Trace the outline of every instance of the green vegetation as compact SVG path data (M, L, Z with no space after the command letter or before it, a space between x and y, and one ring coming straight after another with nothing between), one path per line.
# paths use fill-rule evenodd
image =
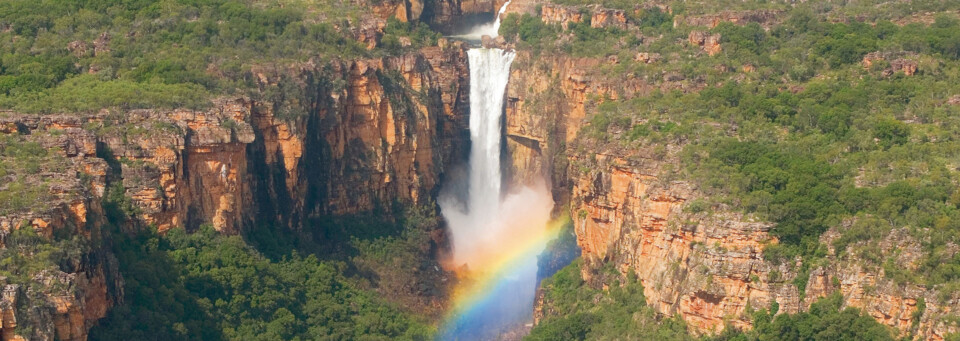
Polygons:
M582 280L580 273L581 259L573 263L542 282L541 287L546 293L543 310L549 314L532 330L529 340L622 340L626 339L659 340L697 340L688 333L685 323L677 317L665 318L646 305L642 287L633 274L628 274L622 284L619 280L605 281L612 287L606 291L594 289ZM749 313L755 328L748 331L741 331L729 326L720 335L703 337L699 339L719 341L786 340L893 340L892 329L882 325L869 316L863 315L855 308L842 309L843 299L839 292L813 303L808 311L795 314L776 314L778 308L765 309Z
M413 23L405 23L401 22L394 17L387 19L387 24L384 30L384 35L381 41L383 48L392 51L399 51L403 49L403 45L400 41L401 38L409 39L411 46L423 46L436 45L438 39L442 36L440 33L432 31L426 24L421 22Z
M250 67L257 64L279 65L318 57L325 60L373 55L398 50L394 48L370 51L334 27L334 22L342 30L349 29L348 17L356 21L363 11L355 5L334 1L309 2L295 1L158 0L106 1L86 0L46 1L13 0L0 3L0 62L0 107L26 112L93 111L106 107L131 108L148 108L205 107L210 96L225 94L258 95ZM413 47L434 43L436 35L422 26L408 27L393 22L387 28L387 41L395 41L400 36L412 37Z
M62 174L68 167L68 162L57 149L48 149L35 140L18 134L0 136L0 178L7 179L0 187L0 214L7 214L27 209L38 210L44 209L55 198L50 192L50 186L55 180L50 174Z
M5 247L0 249L0 274L6 283L26 285L32 287L39 292L46 291L40 288L45 285L39 282L33 277L42 272L52 272L58 270L60 265L67 261L81 256L90 250L89 240L78 235L54 241L40 235L32 228L28 227L14 230L4 238Z
M175 339L180 340L348 340L430 340L434 332L418 302L409 299L410 293L398 292L401 284L414 285L409 270L414 267L426 267L420 263L426 257L429 240L424 230L437 222L430 209L411 209L400 222L389 224L382 220L353 218L338 221L339 227L332 226L328 231L349 231L356 227L367 232L343 236L355 251L337 250L335 255L320 251L327 247L308 233L300 234L266 226L254 229L244 237L222 235L207 224L192 234L177 228L160 236L152 228L133 233L120 231L114 224L126 221L128 200L112 188L104 205L110 221L112 251L117 256L124 281L124 304L114 308L91 331L91 338L101 340Z
M296 253L275 261L264 257L238 236L223 236L207 225L198 232L189 234L179 229L172 230L165 237L146 232L128 237L118 233L114 245L125 281L125 304L115 308L91 333L91 338L105 340L155 339L250 340L339 339L399 339L428 340L432 329L368 292L355 289L333 264L321 261L315 256L302 256Z
M546 294L543 310L549 314L531 332L527 339L532 340L687 340L694 339L687 332L686 324L679 318L661 318L651 307L647 306L643 293L643 287L632 273L627 275L623 286L618 279L608 291L593 289L582 280L580 269L582 260L578 259L540 283Z
M710 339L719 341L780 340L894 340L891 328L882 325L870 316L862 315L859 310L852 308L842 309L843 303L843 297L837 292L812 304L809 311L795 314L782 314L773 316L777 311L763 310L753 313L754 329L746 332L737 331L733 328L726 329L724 333Z
M667 174L670 178L691 180L708 196L691 210L718 205L741 210L777 224L771 233L780 241L765 248L765 257L776 262L802 257L801 277L825 256L828 248L819 241L822 232L836 227L842 236L834 242L840 256L859 256L877 268L882 267L898 282L945 286L947 293L960 289L954 282L960 277L960 260L945 250L960 240L960 194L955 187L960 175L954 170L960 147L960 106L945 104L960 91L960 61L955 53L960 37L960 20L941 15L930 26L828 22L808 8L800 7L785 15L783 23L766 30L756 24L737 25L722 23L710 31L721 35L722 52L710 57L684 41L689 28L659 26L666 38L633 47L628 44L609 50L587 48L602 55L620 55L619 62L601 64L591 77L621 82L632 77L659 83L675 82L690 90L656 90L645 96L591 99L589 125L583 129L575 150L597 150L599 144L624 149L649 148L657 158L672 158L682 164L681 173ZM903 271L877 253L878 243L894 229L905 229L925 252L917 270ZM664 60L649 64L632 60L636 50L662 54ZM543 39L542 50L561 54L562 49ZM668 156L663 144L683 146L682 152ZM865 54L879 50L869 68L862 61ZM902 64L917 68L912 76ZM589 172L588 164L577 168ZM795 283L803 290L803 279Z
M538 50L545 40L551 40L555 39L558 32L558 27L546 24L538 17L527 14L519 15L512 13L502 19L499 35L510 38L518 37L518 48Z
M521 15L511 14L503 19L500 29L500 34L508 39L515 39L520 49L532 50L536 52L545 51L559 51L576 57L606 55L615 54L619 51L634 49L640 46L642 42L642 35L639 31L619 29L615 27L603 28L595 28L591 26L589 14L584 22L579 23L571 22L565 31L560 25L553 25L545 24L540 18L526 14ZM672 17L656 8L639 11L637 16L631 11L627 21L645 33L654 34L669 29L672 24ZM557 40L558 35L570 38Z

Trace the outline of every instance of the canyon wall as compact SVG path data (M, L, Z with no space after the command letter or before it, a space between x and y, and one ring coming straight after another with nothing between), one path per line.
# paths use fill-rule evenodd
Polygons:
M42 200L0 212L0 245L6 246L15 230L31 229L47 240L57 241L80 235L87 246L80 255L67 257L60 265L33 275L28 282L4 280L4 294L0 301L1 339L84 340L88 329L122 298L122 282L114 259L105 246L110 235L100 232L108 216L101 204L105 196L123 194L122 210L134 218L120 221L126 231L154 226L160 231L210 224L221 233L235 234L267 222L300 229L305 219L380 210L389 216L395 204L420 204L432 200L446 168L462 159L469 142L468 125L469 73L463 44L444 42L441 47L431 47L401 56L349 61L309 62L291 66L255 68L251 75L257 80L265 99L231 98L218 99L207 110L106 110L92 114L56 115L31 115L8 112L0 113L0 133L7 137L0 149L19 139L51 151L40 163L39 174L16 174L29 185L38 186Z
M95 157L97 150L97 137L91 132L80 128L82 121L74 117L53 115L44 117L25 116L3 111L0 115L0 147L5 165L3 190L15 197L5 197L4 209L0 215L0 243L5 261L17 270L0 278L3 290L0 296L0 340L84 340L88 329L106 314L107 310L122 299L122 284L116 260L99 241L105 222L104 208L101 203L109 167L106 161ZM78 236L54 247L41 240L68 239ZM37 234L13 234L17 229L30 229ZM23 144L21 151L11 151L10 143ZM27 186L10 192L19 182Z
M843 297L845 306L859 308L883 324L893 327L903 336L912 335L922 339L939 340L957 331L948 315L960 308L957 298L940 298L938 289L898 283L884 276L883 268L847 254L840 256L832 249L825 264L814 267L806 279L805 292L801 293L796 286L794 264L776 265L762 258L763 245L778 242L769 232L772 224L734 213L724 207L690 207L699 195L693 185L679 179L672 179L670 169L678 163L670 157L676 147L668 146L667 156L659 156L650 149L627 151L591 146L571 157L572 189L570 209L585 265L584 278L590 281L594 271L611 262L623 274L633 271L642 282L648 303L662 313L669 315L679 314L695 333L715 333L728 326L749 329L751 322L747 310L767 308L776 302L780 313L795 313L806 310L817 299L838 291ZM900 266L916 268L920 244L902 231L895 231L884 239L882 254L894 256ZM838 235L835 229L821 237L821 243L829 246Z
M751 328L750 311L771 307L775 302L779 313L803 312L817 299L839 290L846 306L858 308L904 335L936 340L957 331L948 314L960 308L956 298L939 299L938 290L910 284L899 285L884 276L882 270L832 250L827 262L810 270L803 293L795 286L798 264L777 265L763 259L764 246L778 241L769 233L772 224L733 211L725 207L690 207L701 195L695 185L673 176L680 165L677 154L683 146L677 143L629 149L583 133L597 104L605 100L647 95L654 89L696 91L705 86L697 80L663 76L652 82L644 77L606 76L595 71L598 65L618 63L610 59L581 59L552 55L535 56L520 50L507 92L506 135L511 183L524 183L541 173L550 176L559 207L568 207L584 262L583 278L596 287L611 285L595 274L610 263L624 275L633 271L642 282L648 303L662 314L681 316L694 333L714 334L728 326ZM884 244L886 253L920 247L902 233L893 233ZM660 56L638 56L638 60L651 63L659 62ZM607 132L609 141L621 140L620 132ZM826 245L837 235L829 232L822 237ZM904 259L904 266L915 266L916 259Z
M305 65L292 72L293 78L310 80L297 85L304 96L298 106L307 108L311 114L279 119L286 107L275 103L256 104L252 121L259 142L250 146L250 154L257 160L251 163L259 176L253 180L261 214L278 218L288 226L296 227L305 217L325 214L342 215L381 209L389 211L394 202L420 203L433 197L446 167L459 161L468 145L468 71L464 46L459 43L442 43L443 47L429 47L415 55L329 64L325 66ZM291 70L261 69L255 71L262 88L273 86L290 77Z

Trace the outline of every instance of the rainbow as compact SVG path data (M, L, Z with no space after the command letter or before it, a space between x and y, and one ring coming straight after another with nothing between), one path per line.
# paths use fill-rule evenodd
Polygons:
M536 278L536 257L541 254L548 242L557 237L565 225L569 223L569 218L565 216L554 220L537 233L529 233L519 240L505 242L499 253L484 262L481 269L470 269L468 274L460 282L454 291L451 307L440 330L439 340L472 339L477 337L465 329L477 320L490 319L490 305L503 304L504 296L521 295L516 291L525 289L516 287L517 279L523 274L530 276L529 271L533 271L533 278ZM531 297L537 283L532 283L530 288L531 292L526 294ZM514 302L518 304L530 305L531 302ZM503 319L515 319L515 317L502 316ZM520 311L529 311L532 306ZM523 320L513 320L518 322Z

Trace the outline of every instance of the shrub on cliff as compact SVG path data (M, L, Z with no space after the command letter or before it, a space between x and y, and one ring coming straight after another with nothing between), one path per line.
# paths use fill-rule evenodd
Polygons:
M795 314L780 314L773 317L774 312L763 310L754 313L753 318L754 328L749 331L740 331L728 326L723 333L710 339L717 341L737 341L760 340L768 341L809 340L862 340L867 341L894 340L892 329L879 323L871 317L863 314L856 308L843 308L843 298L838 292L819 300L811 305L808 311Z
M544 293L542 311L546 314L527 337L532 340L694 340L687 332L685 323L677 317L664 319L646 304L642 286L632 273L627 275L624 283L614 282L608 291L594 289L582 280L580 269L582 260L578 259L541 283L541 289Z

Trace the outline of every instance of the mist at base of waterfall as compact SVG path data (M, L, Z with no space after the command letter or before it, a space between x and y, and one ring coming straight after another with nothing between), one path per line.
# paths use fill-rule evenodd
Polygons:
M452 197L441 197L441 207L453 233L455 254L464 263L451 263L458 269L465 286L470 287L474 280L490 284L481 284L482 293L470 299L465 310L459 311L441 331L440 340L511 340L524 335L523 328L532 321L533 310L538 279L538 257L546 246L545 234L553 206L552 198L544 185L522 187L518 191L507 194L497 206L495 211L467 213L450 207L454 204Z
M544 248L547 225L554 204L546 184L519 188L505 194L501 182L501 143L505 93L515 52L496 49L476 48L468 51L470 74L470 125L471 147L466 184L445 186L438 200L442 215L449 226L452 254L446 262L448 268L455 269L461 277L460 287L466 292L454 297L456 310L442 331L439 340L488 340L500 338L511 329L524 325L531 320L537 281L537 256Z

